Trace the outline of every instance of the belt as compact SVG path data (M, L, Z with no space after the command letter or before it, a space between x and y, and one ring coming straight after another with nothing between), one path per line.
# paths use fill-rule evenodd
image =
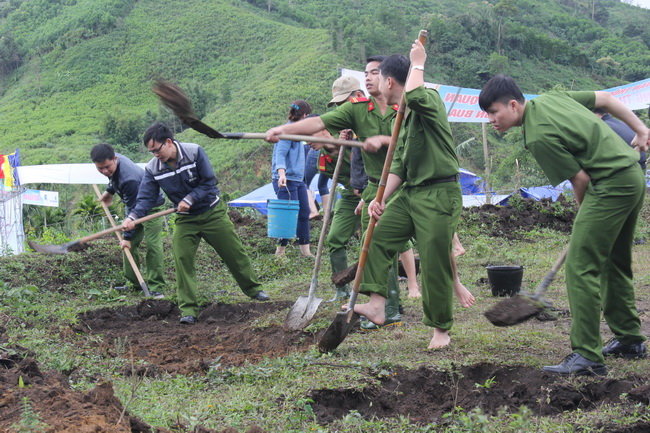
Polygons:
M456 174L454 175L442 178L439 178L427 180L416 185L406 185L405 188L411 188L428 186L440 183L455 182L459 181L459 176L460 175Z
M368 181L374 184L378 185L380 181L381 180L370 176L366 176L368 177Z

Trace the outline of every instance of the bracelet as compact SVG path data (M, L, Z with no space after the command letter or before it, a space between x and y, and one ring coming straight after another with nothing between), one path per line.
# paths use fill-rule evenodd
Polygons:
M415 69L419 70L424 71L424 66L422 65L415 65L411 67L411 69Z

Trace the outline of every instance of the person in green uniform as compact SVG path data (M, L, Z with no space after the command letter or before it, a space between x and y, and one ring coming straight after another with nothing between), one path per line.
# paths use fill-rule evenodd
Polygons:
M360 194L351 183L351 153L359 150L345 148L344 159L339 176L338 182L346 187L340 190L340 196L336 201L331 225L326 239L329 251L332 274L344 270L348 267L346 245L360 226L361 218L354 212L360 201ZM332 86L332 97L327 106L340 105L354 98L360 98L365 96L357 79L348 75L335 80ZM326 173L333 172L336 161L340 155L339 148L332 149L322 145L319 161L319 170ZM335 299L341 299L349 297L349 285L342 287L337 287ZM339 137L343 139L352 139L352 132L349 128L339 132Z
M636 308L631 266L634 231L645 193L643 174L637 165L639 154L625 143L610 127L594 116L591 110L601 108L625 122L637 134L631 144L642 152L648 149L648 129L628 108L609 93L600 91L563 92L552 91L527 101L512 78L498 74L486 83L479 96L479 105L487 113L490 122L496 131L504 132L515 126L522 126L525 147L531 152L554 186L566 179L570 180L579 209L574 221L566 263L566 284L572 320L570 335L572 351L560 364L542 367L547 372L576 375L607 374L603 356L642 357L646 355L645 337L641 333L639 317ZM601 310L614 338L603 347L600 332Z
M389 104L398 102L404 93L408 111L404 121L382 202L372 201L368 206L370 215L379 220L370 247L360 292L371 296L367 303L354 305L354 311L381 325L385 319L386 290L384 282L393 256L408 239L414 236L418 245L422 275L422 299L425 324L434 328L433 336L428 345L428 349L439 349L450 344L449 331L453 323L452 305L454 282L451 251L453 238L462 206L458 162L444 104L436 90L425 89L423 76L426 54L423 45L416 39L410 53L410 62L405 56L395 55L386 58L380 65L379 89ZM390 137L377 136L365 140L366 151L383 149Z
M379 72L378 68L385 56L368 57L365 69L366 81L366 87L371 96L367 98L352 98L349 102L345 102L335 110L316 117L307 118L298 122L269 129L266 134L267 141L272 142L277 141L277 135L284 134L313 134L326 128L333 133L347 129L353 130L359 140L364 142L366 138L377 135L391 135L391 121L395 116L398 108L396 104L388 105L375 84ZM364 167L369 180L368 184L361 197L364 202L368 203L375 196L377 189L387 150L384 148L374 153L362 152ZM386 306L386 319L383 324L388 325L401 325L401 315L399 311L399 286L397 276L397 254L396 252L387 282L388 286L389 300ZM361 220L362 230L364 233L370 219L364 206Z
M205 239L208 243L221 257L243 292L253 300L268 301L270 297L260 289L249 258L227 214L226 206L220 198L216 177L205 151L198 144L176 142L170 129L162 123L155 123L146 130L143 141L148 151L154 155L145 168L145 173L141 182L136 204L125 219L123 225L124 230L134 230L133 220L144 216L154 206L160 191L164 191L171 202L176 206L177 214L172 242L177 278L177 296L181 313L180 323L191 325L196 323L199 311L195 263L195 256L201 239Z
M136 204L140 183L144 175L144 170L127 157L115 152L112 146L106 143L101 143L96 145L91 149L90 156L98 171L109 179L108 185L100 200L107 206L111 205L114 195L118 194L125 206L127 215ZM139 267L140 260L139 247L144 239L146 246L145 262L146 266L144 274L151 295L155 298L163 297L163 290L165 285L163 259L162 231L163 225L162 219L154 219L137 226L133 231L124 232L120 246L124 249L129 249L135 262ZM123 274L132 287L140 287L139 282L132 267L125 254L123 254ZM160 194L151 212L159 211L164 202L164 198Z

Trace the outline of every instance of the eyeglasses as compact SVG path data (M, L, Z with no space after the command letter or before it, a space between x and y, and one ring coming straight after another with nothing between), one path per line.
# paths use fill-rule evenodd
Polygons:
M148 151L155 155L159 154L162 148L165 146L166 142L165 140L158 148L152 149L148 149Z

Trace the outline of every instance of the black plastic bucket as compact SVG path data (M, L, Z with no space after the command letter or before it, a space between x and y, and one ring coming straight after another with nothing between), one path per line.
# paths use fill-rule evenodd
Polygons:
M492 296L513 296L520 291L523 274L523 266L486 266L488 279L492 292Z

